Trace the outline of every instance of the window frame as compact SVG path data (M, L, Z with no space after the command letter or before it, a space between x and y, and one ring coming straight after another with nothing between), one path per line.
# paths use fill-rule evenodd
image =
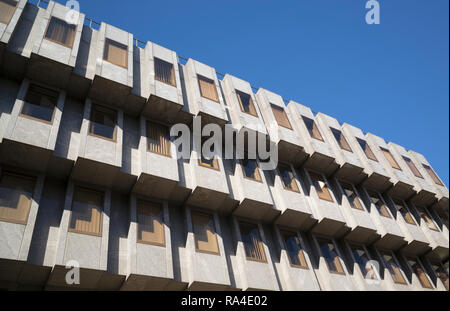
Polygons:
M424 221L427 228L433 231L440 232L439 227L435 220L433 218L431 213L424 207L420 206L416 206L417 211L419 215L420 219ZM434 228L430 227L430 223L421 215L424 214L430 219L433 227Z
M211 169L216 171L220 171L220 167L217 156L215 154L214 156L211 162L212 162L212 165L207 164L209 163L203 162L203 158L207 159L203 155L202 148L203 150L203 144L204 144L206 140L210 139L212 137L204 137L203 135L201 142L200 157L198 157L198 165L205 168Z
M44 39L49 41L71 49L73 48L75 42L75 38L77 33L78 24L70 24L65 21L62 19L55 16L51 16L47 24L46 31L45 29L44 35ZM72 40L70 44L65 44L51 38L47 37L48 32L51 22L53 19L58 20L64 23L70 27L70 26L74 26L73 33L74 31Z
M259 169L258 161L255 159L241 159L240 161L242 170L243 178L249 180L261 183L263 183L262 177L260 172ZM255 163L255 178L248 177L245 172L245 168L244 161L254 161Z
M73 189L73 193L71 205L70 216L69 221L68 232L73 233L85 235L98 237L102 237L103 235L103 218L104 210L105 198L105 194L104 192L89 188L83 186L75 185ZM88 232L83 231L70 228L70 224L72 223L73 215L73 205L75 201L75 193L77 189L82 189L82 191L94 193L99 194L101 195L101 199L100 222L100 229L98 233Z
M172 142L170 138L170 129L164 124L162 124L157 122L146 120L146 151L155 154L170 158L172 158ZM150 145L149 130L152 125L153 125L161 129L162 127L166 131L167 137L166 135L168 147L168 153L157 152L150 150Z
M119 111L96 103L92 103L91 105L89 123L88 131L88 135L91 136L101 139L102 139L116 143L117 141L118 116L119 112ZM110 111L115 113L115 121L114 119L115 124L113 134L113 138L110 138L106 137L96 134L91 131L93 121L92 121L95 108L96 107L100 107L103 109L110 110ZM96 123L98 122L93 122Z
M371 256L366 247L364 244L358 243L348 242L348 247L351 252L351 257L352 255L353 260L359 267L364 279L367 280L374 280L374 279L370 278L366 278L369 272L366 267L361 268L361 266L357 260L355 258L354 252L358 250L362 250L364 253L368 261L374 270L373 270L375 277L375 280L379 280L381 278L379 274L374 267L371 262L372 260ZM357 256L361 257L360 255Z
M407 157L402 155L402 157L405 162L409 168L410 170L416 178L424 179L423 175L420 172L417 167L414 163L411 158Z
M413 274L415 274L421 285L423 289L434 289L431 278L430 277L423 266L420 260L416 257L406 257L406 259L407 263L411 270ZM414 265L419 266L417 267L422 270L426 279L426 283L425 285L422 279L418 274L414 268ZM415 264L411 266L411 260Z
M136 243L161 247L166 247L166 239L165 224L164 205L160 202L145 199L141 198L137 198L136 203ZM140 239L139 238L139 226L140 224L138 218L138 214L139 203L151 205L157 205L160 207L162 215L161 219L162 235L162 242L147 241Z
M387 160L391 167L400 171L402 171L402 170L398 162L395 158L394 156L388 148L386 148L379 146L380 150L383 154L386 160ZM388 153L389 157L387 155Z
M367 141L358 137L356 137L356 139L367 159L377 162L379 162L376 156L373 152ZM365 148L363 148L363 144L365 144Z
M417 225L411 212L404 201L396 198L391 198L392 202L394 205L398 213L399 213L403 216L402 217L406 223L412 225L417 226ZM401 210L403 209L405 211L405 215L404 215ZM400 208L397 206L401 206Z
M296 179L293 171L290 166L290 165L280 162L279 161L277 168L276 168L281 180L282 185L284 190L285 190L297 193L301 193L300 190L299 186ZM280 170L280 166L282 168L284 167L292 177L291 184L293 183L294 185L294 189L292 189L286 186L283 178L282 177L282 171Z
M438 278L442 284L447 291L449 291L449 275L445 268L443 264L439 262L430 262L430 264L434 274L435 274L436 280L436 282ZM447 278L446 281L448 282L443 282L445 281L441 278L441 274L445 274ZM433 268L435 267L439 268L437 269ZM437 271L440 270L441 270L441 272Z
M239 231L241 238L242 244L244 248L244 253L246 257L246 260L251 261L268 264L268 261L267 256L264 247L264 242L261 235L259 224L257 223L252 222L248 221L240 221L238 222L239 226ZM245 244L242 232L242 226L255 227L257 230L259 240L258 242L258 246L260 249L263 258L259 259L258 258L248 257L246 250Z
M216 86L215 80L211 79L199 74L197 74L197 78L198 86L200 91L200 95L201 97L212 101L218 103L220 103L219 96L217 89L217 84ZM208 83L210 83L215 87L213 87L215 95L216 98L211 98L204 95L202 89L200 81L202 81L201 80Z
M392 211L391 213L389 210L389 208L387 204L382 196L378 191L374 190L366 189L367 193L370 203L374 205L379 215L386 218L393 219ZM387 213L385 214L379 211L372 199L372 195L370 194L374 194L376 197L382 204L383 205L381 209Z
M442 181L438 176L435 171L434 171L430 165L427 165L422 163L422 167L424 168L427 173L431 178L435 184L445 187L444 183Z
M177 88L177 82L175 68L175 64L172 63L155 56L154 58L153 56L155 79L155 81L157 81L170 86ZM171 65L171 69L170 71L173 78L172 79L173 81L169 83L170 82L163 81L157 74L157 66L156 64L158 61L165 65Z
M128 70L128 66L129 58L128 56L129 48L127 45L121 43L106 37L105 38L103 54L103 61L105 61L111 64ZM125 61L126 65L127 66L124 66L120 64L118 64L106 58L107 50L107 43L112 43L119 48L126 47L125 53L126 57Z
M291 122L288 117L285 107L283 107L270 103L269 102L272 112L272 113L278 125L279 126L289 130L293 130L293 128ZM276 113L275 115L274 109L279 111L279 112L281 111L284 116L286 122L288 122L285 124L281 124L285 121L282 121L278 120L277 115Z
M330 274L342 275L346 275L346 273L344 269L344 263L337 246L333 238L330 238L322 236L316 236L316 240L319 248L319 252L320 256L324 258L326 265ZM323 252L322 249L321 243L326 243L327 245L332 244L334 247L334 251L336 255L337 256L333 258L334 265L335 265L337 269L336 271L331 269L330 264ZM336 259L337 257L337 261L338 265L336 265Z
M32 82L30 82L28 86L26 94L24 99L22 102L19 114L20 118L21 117L40 122L50 125L53 125L57 108L60 94L60 92L54 89L50 88L49 88L38 83ZM32 86L33 86L57 93L53 110L51 120L49 121L35 117L22 113L26 103L27 104L42 107L42 106L27 101L28 95Z
M19 0L15 1L12 1L16 3L14 7L13 13L11 15L7 21L5 19L5 23L3 24L8 25L9 25L9 24L14 16L15 13L17 9L19 2ZM2 22L0 21L0 23L4 23ZM7 3L6 5L8 5Z
M201 253L212 255L221 256L221 255L218 238L217 237L217 230L215 220L215 218L213 214L205 212L198 210L191 210L191 214L192 230L194 238L195 250L196 252ZM201 250L198 245L198 241L196 237L195 230L194 214L195 215L197 215L205 217L210 217L213 223L214 229L214 234L215 244L217 248L217 252L213 251Z
M305 270L309 270L310 269L305 254L305 248L301 237L299 237L297 233L293 231L282 229L279 230L281 236L288 260L291 267ZM286 236L292 237L296 237L298 240L300 244L300 249L296 256L297 256L300 263L304 262L304 265L300 264L301 265L293 264L292 261L288 248Z
M312 119L308 117L302 115L302 120L311 138L318 140L322 142L325 142L323 136L314 119ZM312 123L312 129L310 130L307 125L307 120L308 122L311 121ZM315 129L319 135L319 137L315 137L314 132Z
M257 111L256 106L253 100L252 95L242 91L235 89L236 94L241 111L243 113L250 115L254 117L259 118L258 112ZM242 103L241 97L240 94L246 95L249 96L249 112L246 112ZM254 113L252 113L252 109L253 107Z
M312 170L307 170L308 176L311 183L311 186L313 186L317 195L320 200L323 200L328 202L335 203L335 199L332 194L332 190L329 189L331 189L327 179L323 174ZM324 197L320 195L318 190L314 183L316 182L312 179L312 175L316 175L320 177L325 186L326 192L328 194L328 198ZM325 193L323 190L323 186L321 189L321 193Z
M366 210L358 192L357 191L356 187L351 183L344 181L340 180L338 181L343 193L346 197L349 202L350 207L353 209L362 211L366 211ZM348 195L347 196L345 185L349 186L350 187L352 192L355 194L356 198L356 199L359 203L359 207L354 207L350 202Z
M383 265L389 272L390 276L391 274L392 281L396 284L408 286L409 285L405 274L395 254L390 250L382 250L380 249L379 251L381 259L382 259ZM385 256L390 256L396 267L399 271L402 280L398 280L396 276L395 277L393 273L393 269L390 265L388 261L387 262Z
M335 128L330 126L330 129L334 138L341 150L344 150L348 152L353 153L353 151L344 134L341 130ZM336 135L339 131L340 136L340 140L337 139Z

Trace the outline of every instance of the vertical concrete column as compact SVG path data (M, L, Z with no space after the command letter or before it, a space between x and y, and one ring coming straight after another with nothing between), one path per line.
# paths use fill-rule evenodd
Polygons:
M86 142L87 138L90 119L90 117L92 106L92 102L90 99L86 99L85 105L84 108L82 124L80 131L80 138L79 153L79 157L85 157L86 146Z
M74 185L73 181L69 181L67 187L64 206L64 210L62 216L59 228L59 235L57 243L56 253L55 260L55 265L65 265L64 258L67 236L70 219L72 202L74 190Z
M57 139L63 111L66 98L66 92L64 91L60 91L59 94L53 123L48 141L47 149L54 150L56 145L56 141Z
M101 249L99 267L100 270L107 270L108 248L110 220L111 195L111 190L109 189L105 191L103 209L103 222L101 242Z
M24 79L19 90L13 109L12 109L10 118L4 134L3 135L4 138L11 139L13 134L14 129L23 103L25 100L26 94L29 87L30 82L28 79Z

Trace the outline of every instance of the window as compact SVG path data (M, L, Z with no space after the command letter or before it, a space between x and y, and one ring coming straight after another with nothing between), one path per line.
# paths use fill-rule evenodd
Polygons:
M109 39L106 39L105 41L104 56L104 60L121 67L128 68L128 50L127 46Z
M312 172L309 172L310 177L313 185L320 199L332 202L334 202L334 200L333 200L327 184L323 176L320 174Z
M196 212L192 212L192 219L196 250L199 252L203 252L213 254L219 254L219 250L218 245L214 220L214 218L212 215Z
M258 117L258 115L251 96L238 90L236 90L237 97L240 105L241 111L245 113L249 114L255 117Z
M58 92L50 89L33 84L30 84L23 104L21 110L20 115L35 120L51 124L53 123L55 108L57 106L58 96Z
M334 128L330 128L333 134L341 149L345 150L349 152L352 152L352 150L345 137L341 131Z
M216 85L214 80L198 75L197 75L199 86L200 92L202 97L209 99L216 102L219 102L218 94Z
M276 105L271 104L271 108L272 110L278 125L288 129L291 129L292 131L292 127L290 122L288 118L284 108Z
M252 159L242 159L241 162L243 170L244 178L260 182L262 182L261 176L258 167L256 160Z
M311 137L318 140L323 141L325 141L324 140L316 124L312 119L302 116L302 118L304 122Z
M341 185L346 196L352 208L360 210L364 210L364 209L361 202L354 189L352 185L348 183L342 182L341 181Z
M400 213L407 223L412 225L416 225L413 218L411 214L405 205L402 201L397 199L393 199L394 204L396 208Z
M240 223L240 231L243 243L245 250L247 260L257 261L262 262L267 262L264 249L263 243L261 239L259 230L258 225L254 224L246 223Z
M0 0L0 23L6 24L10 24L9 23L15 11L18 1L12 0Z
M405 161L410 169L414 175L416 177L424 179L423 178L423 177L419 171L410 158L403 156L404 161Z
M305 258L304 251L299 238L296 233L284 231L281 232L286 249L286 250L291 266L299 268L308 269L308 265Z
M330 273L341 274L345 275L345 273L341 264L339 255L338 254L336 247L332 240L326 239L318 239L318 243L320 247L321 253L325 260L327 264Z
M171 157L171 144L169 130L166 126L161 125L150 122L147 122L147 151L169 157Z
M385 204L377 192L368 190L368 194L371 201L375 206L381 216L388 218L391 218L391 216Z
M437 226L425 208L418 206L416 206L416 207L421 218L422 219L424 220L427 225L429 229L439 232L439 230Z
M166 84L176 87L176 81L175 77L174 66L173 64L160 59L155 57L154 59L155 67L155 79Z
M300 192L296 181L290 166L283 164L280 163L278 166L278 170L281 178L284 189L285 189L296 192Z
M386 158L393 168L400 170L402 170L401 169L398 163L393 156L389 150L385 148L381 147L380 148L380 149L383 153Z
M432 268L436 275L441 281L445 287L448 292L449 290L449 280L448 269L446 272L446 269L439 263L435 263L437 264L432 264Z
M69 232L91 235L100 236L102 235L102 223L103 201L103 193L80 187L75 187L72 205L71 218L69 228Z
M378 279L377 274L375 268L370 261L370 259L367 254L364 247L363 246L355 245L350 245L351 250L356 263L357 263L360 268L362 274L365 279L369 279L374 280Z
M201 151L201 156L199 160L199 165L209 168L217 170L220 170L219 167L218 161L216 156L211 157L213 158L207 158ZM201 145L203 150L203 146L206 141L206 140L210 139L207 137L202 137L202 143Z
M430 166L423 164L422 164L427 173L428 173L435 183L439 185L444 186L444 185L432 168Z
M117 117L117 112L111 109L102 106L96 105L92 105L91 116L89 130L89 134L95 136L115 141L116 139Z
M163 208L160 204L139 200L137 203L137 242L139 243L150 244L160 246L165 246L165 240L163 216Z
M69 24L62 20L56 17L52 17L49 22L45 36L45 38L49 40L70 48L72 48L74 42L76 31L76 24Z
M381 252L381 254L386 265L386 267L389 271L395 283L400 284L407 285L407 283L399 266L395 259L393 254L389 251L384 251L386 252Z
M376 157L372 151L370 147L366 141L359 138L357 138L357 140L359 144L364 152L367 158L372 160L378 162L377 158Z
M423 288L432 289L433 289L433 287L427 275L419 261L416 259L408 258L408 263L418 278Z
M27 224L35 185L35 178L6 172L4 172L0 179L0 220L2 221L20 224Z

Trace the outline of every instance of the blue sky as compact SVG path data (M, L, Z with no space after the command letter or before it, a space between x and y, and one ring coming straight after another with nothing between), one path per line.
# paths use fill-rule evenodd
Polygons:
M176 51L181 56L190 57L214 67L218 72L229 73L248 81L255 87L262 87L308 106L317 112L322 112L355 126L425 155L434 168L448 186L449 179L449 0L379 0L381 11L381 25L369 25L365 24L365 0L299 0L295 1L241 0L216 1L210 0L180 1L80 0L81 11L94 20L103 21L133 33L135 37L143 41L152 41Z

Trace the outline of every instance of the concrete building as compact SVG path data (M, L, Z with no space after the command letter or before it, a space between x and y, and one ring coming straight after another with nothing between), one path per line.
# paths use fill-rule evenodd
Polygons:
M261 88L256 93L250 84L229 74L220 79L214 68L189 58L184 65L175 52L151 42L138 40L130 33L107 24L93 22L81 14L68 18L69 9L54 2L41 1L39 7L24 0L0 0L0 289L13 290L266 290L277 291L390 290L448 290L449 233L448 228L448 190L424 156L357 128L294 102ZM278 146L279 162L275 169L263 170L264 159L250 157L248 145L243 149L244 159L228 158L222 151L224 144L214 145L213 156L205 154L210 141L194 135L189 137L188 159L179 157L183 151L170 131L172 124L180 123L186 131L198 126L195 121L200 115L203 125L212 124L212 128L230 128L248 143L252 134L260 133L266 146ZM72 267L79 267L80 284L72 284Z

